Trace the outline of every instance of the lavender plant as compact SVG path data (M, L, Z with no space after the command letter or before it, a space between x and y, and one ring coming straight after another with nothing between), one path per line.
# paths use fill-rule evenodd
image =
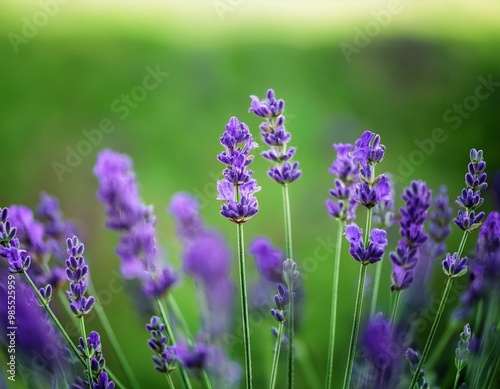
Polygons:
M431 189L422 180L413 180L403 193L398 218L393 216L394 196L389 174L375 174L375 167L383 160L386 150L379 135L366 130L354 144L333 144L337 156L329 171L334 177L330 197L325 203L328 214L337 222L337 239L334 251L326 387L334 387L338 313L340 263L344 236L348 243L350 255L360 266L349 347L344 353L347 361L343 376L343 388L355 387L377 389L397 387L422 388L445 385L496 388L500 363L500 287L500 213L479 211L487 185L486 164L481 150L471 149L464 188L455 203L461 208L453 222L463 233L457 252L445 252L452 214L445 187L432 200ZM167 386L191 388L196 379L207 389L240 387L241 370L227 346L228 339L240 339L232 335L235 320L231 246L222 233L209 226L202 218L200 202L188 193L175 193L167 211L175 219L182 269L174 270L158 243L154 208L143 203L130 157L106 149L99 154L94 171L100 185L96 196L105 206L107 228L120 233L116 252L122 277L140 284L139 294L147 315L148 347L153 352L151 368L165 376ZM30 353L39 353L45 342L52 342L56 351L45 368L47 377L36 385L33 377L24 377L28 386L104 389L140 387L118 339L104 312L90 278L91 264L84 259L84 246L76 236L74 225L63 218L57 199L43 193L35 212L23 205L0 208L0 274L18 275L16 317L22 330L18 344L27 367ZM267 176L282 186L285 226L285 246L283 252L262 235L255 237L249 247L259 274L259 308L266 307L266 321L273 322L274 348L268 355L271 364L268 388L280 387L280 349L287 347L287 387L294 387L294 358L299 356L300 335L293 322L302 311L294 306L303 294L300 282L301 265L294 260L288 185L302 177L298 162L292 162L297 149L288 146L292 135L285 129L284 104L270 88L263 100L253 95L249 111L264 119L259 128L267 149L260 154L272 163ZM236 224L245 378L245 387L264 386L263 373L254 383L250 336L250 323L243 225L260 211L255 195L260 189L249 167L254 158L252 151L257 148L248 126L232 116L219 140L224 149L216 158L224 165L223 178L217 182L217 199L222 201L221 216ZM182 274L192 279L200 327L194 332L174 297L174 287L182 281ZM423 348L417 334L427 327L431 272L438 260L447 281ZM127 382L121 383L105 363L100 333L91 330L87 336L88 316L94 309L103 325L103 342L111 344ZM465 290L436 348L432 346L449 299L457 278ZM80 332L76 343L60 320L53 296L61 295L66 309L79 324ZM365 320L362 316L367 270L370 263L375 269L370 308ZM377 312L379 285L387 281L386 293L395 296L390 308ZM452 337L458 333L458 326L464 327L455 350L454 366L447 366ZM391 276L383 279L381 263L390 242ZM467 239L475 229L480 229L475 250L466 250ZM355 224L361 206L367 209L364 229ZM387 228L399 223L399 236L393 244ZM12 314L0 307L2 323ZM9 286L0 284L2 294L9 294ZM308 377L307 386L317 386ZM407 298L401 303L403 289Z
M287 259L293 259L291 214L288 185L300 178L302 173L299 169L299 163L296 161L292 163L290 161L294 156L297 149L293 147L287 148L288 144L291 139L291 135L286 129L284 125L285 121L284 111L285 103L283 99L276 99L275 94L273 89L269 89L266 94L265 98L261 100L255 95L250 96L252 101L249 110L257 116L266 119L259 127L263 141L271 148L261 153L264 158L275 164L268 171L268 176L282 186L285 232L285 253ZM293 285L287 285L289 289L290 295L288 333L289 345L288 350L288 388L292 388L294 384L294 296Z

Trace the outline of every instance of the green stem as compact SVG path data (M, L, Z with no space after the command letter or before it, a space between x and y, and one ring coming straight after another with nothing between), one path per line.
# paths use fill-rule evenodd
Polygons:
M212 389L212 386L209 378L207 373L205 369L203 369L201 375L202 373L202 377L204 384L205 382L205 387L208 389Z
M348 389L350 384L353 367L355 358L356 346L360 322L361 315L365 280L366 276L367 264L360 264L360 272L358 282L358 286L354 316L349 348L346 371L343 386L344 389Z
M397 313L399 308L401 297L401 293L403 292L399 290L394 292L396 293L395 298L395 299L392 310L390 319L391 331L391 340L392 338L393 330L395 326L396 322Z
M167 381L170 389L175 389L175 387L171 377L169 373L167 373L166 375L165 373L166 379Z
M381 277L382 269L382 259L379 263L375 263L375 272L373 288L372 294L371 305L370 314L370 318L374 316L375 314L378 297L380 281Z
M84 319L84 316L80 316L80 328L84 345L87 363L86 367L87 369L87 374L89 385L89 387L93 387L93 378L91 369L91 365L89 356L89 352L87 338Z
M173 295L170 293L167 297L167 304L178 323L181 331L182 331L185 336L192 339L193 337L185 319Z
M113 329L101 304L97 299L94 308L99 319L115 353L124 373L132 387L132 388L139 389L140 387L136 379L121 347L117 339ZM89 283L88 289L90 295L97 296L97 293L92 283Z
M166 313L164 307L160 298L156 298L156 302L166 329L167 336L169 341L172 345L176 345L176 340ZM181 378L186 389L191 389L192 387L189 378L185 369L181 364L179 367Z
M455 378L453 389L456 389L458 384L458 382L460 375L460 370L457 370L457 372Z
M274 352L272 369L271 374L270 385L270 389L274 389L275 387L278 367L279 361L279 357L281 348L282 338L283 338L284 326L283 322L280 322L279 325L277 338Z
M238 222L237 227L238 259L239 257L239 273L241 293L241 303L243 326L245 361L245 374L246 388L248 389L252 388L252 375L251 354L250 333L248 309L247 292L245 269L244 242L243 224Z
M415 371L410 384L409 388L412 389L416 384L420 376L421 371L427 358L433 340L443 312L453 283L454 278L449 277L446 284L440 303L429 334L426 342L418 365Z
M342 248L343 222L338 218L338 232L336 246L333 268L332 302L331 309L330 337L327 370L327 388L332 388L332 384L334 365L334 352L335 338L336 326L337 310L338 294L339 274L341 250Z
M294 385L294 311L294 299L293 282L290 282L290 285L287 285L289 292L290 299L288 317L288 388L291 389ZM285 253L287 259L293 259L292 244L292 233L291 216L289 194L287 184L283 184L282 191L284 213L285 235Z

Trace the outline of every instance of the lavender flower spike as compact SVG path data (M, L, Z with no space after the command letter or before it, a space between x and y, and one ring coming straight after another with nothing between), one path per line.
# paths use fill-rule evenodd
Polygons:
M355 221L355 211L358 203L354 198L355 186L359 179L359 174L358 165L355 163L350 155L352 145L348 144L334 144L333 147L337 152L337 158L329 169L329 173L336 175L334 182L334 187L329 192L333 199L327 199L325 203L329 214L334 218L349 222Z
M461 195L457 197L456 203L466 209L459 211L458 217L454 219L455 224L461 229L465 231L470 232L480 227L485 216L485 212L480 212L476 214L477 209L480 207L484 200L481 196L481 191L487 188L486 178L487 174L485 173L486 163L483 158L483 150L478 151L473 148L470 152L470 162L468 165L468 171L465 176L466 188L463 189Z
M240 122L236 117L232 117L226 126L226 130L220 139L220 143L225 147L225 151L218 155L218 160L227 166L223 171L224 179L217 182L218 195L217 199L225 202L222 206L221 211L221 215L233 222L238 224L246 222L258 212L258 203L253 194L261 189L255 180L251 178L253 172L246 167L253 161L253 156L249 152L257 146L252 137L246 124Z
M249 112L253 112L256 116L264 118L266 121L261 123L260 127L262 139L271 149L262 152L261 155L266 159L275 164L268 170L268 176L276 182L284 185L295 181L300 178L302 173L299 169L299 163L290 161L295 154L296 150L293 146L287 149L287 145L291 139L291 134L285 129L285 118L283 114L285 104L282 99L276 99L273 89L269 89L266 94L266 98L261 100L256 96L250 96L252 100Z
M89 335L87 339L88 356L87 356L85 344L83 338L79 337L79 342L78 349L83 356L90 359L90 365L92 381L91 387L94 389L115 389L115 384L109 377L105 370L106 363L102 351L102 346L99 333L92 331Z
M167 338L165 324L161 323L160 318L156 316L153 316L148 324L146 324L146 329L151 333L151 337L148 341L148 346L153 350L156 355L152 357L152 359L155 365L155 369L159 372L168 374L176 368L172 366L174 358L174 351L171 347L167 347Z
M87 315L91 310L94 304L95 300L93 296L85 297L88 285L88 267L83 256L84 246L75 235L73 238L67 240L67 252L69 256L66 262L66 276L70 283L70 288L67 292L67 295L70 302L70 308L75 316L80 317Z

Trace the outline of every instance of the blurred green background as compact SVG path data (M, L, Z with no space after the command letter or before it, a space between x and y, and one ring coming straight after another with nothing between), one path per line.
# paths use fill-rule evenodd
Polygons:
M406 2L288 2L212 1L186 2L63 2L44 0L37 2L3 1L0 5L0 163L2 167L0 205L23 204L34 207L42 190L58 197L66 217L76 221L84 233L91 272L97 289L105 287L118 262L113 250L119 236L104 229L103 207L95 199L97 184L91 172L97 153L107 147L130 155L134 161L144 202L154 205L158 221L158 239L176 268L180 266L174 222L164 211L173 193L186 190L200 197L203 217L235 243L234 225L219 217L220 203L215 200L215 182L222 168L215 158L221 149L218 140L229 118L234 115L248 124L257 139L259 119L247 113L251 93L262 97L269 87L285 100L287 124L304 176L290 187L295 258L304 268L306 297L299 336L303 352L322 386L326 370L332 259L314 260L315 249L336 236L335 223L328 217L324 204L332 179L327 170L335 157L331 144L337 142L354 142L366 128L380 134L388 152L378 171L394 174L399 207L401 190L413 179L425 179L433 190L446 183L453 199L462 186L470 147L483 148L490 176L500 169L500 49L500 5L495 1L422 3ZM153 371L143 318L136 314L130 294L115 294L106 309L142 386L161 387L165 380ZM263 190L258 194L260 212L246 227L247 244L255 235L268 235L278 247L284 244L280 188L266 177L267 162L257 157L252 169ZM345 251L341 265L341 297L339 331L335 364L337 383L342 381L357 281L358 265ZM255 387L267 386L271 364L273 341L268 331L273 322L269 315L252 332ZM66 163L68 148L74 150L86 139L83 131L92 131L107 117L117 128L106 134L67 172L56 174L53 166ZM186 279L174 293L194 332L199 329L192 283ZM142 85L150 67L169 74L142 96L136 87ZM390 264L385 260L380 309L388 309ZM297 388L315 388L315 381L297 366ZM248 256L249 283L258 279L254 264ZM242 345L235 345L228 351L237 359L243 361ZM121 374L110 352L105 356L111 369ZM123 97L137 89L126 113ZM456 247L460 233L454 229L448 247ZM487 192L485 210L494 208L493 196ZM398 241L396 228L390 232L390 248ZM480 87L481 79L494 81L488 87ZM438 275L433 289L441 290ZM425 141L438 135L440 143ZM283 369L278 386L285 383ZM97 320L89 326L100 330ZM475 247L471 238L468 249Z

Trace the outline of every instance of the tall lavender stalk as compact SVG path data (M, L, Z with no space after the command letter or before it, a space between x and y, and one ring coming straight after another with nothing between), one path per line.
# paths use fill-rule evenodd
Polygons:
M337 236L334 261L333 264L330 332L326 384L327 389L332 387L333 372L334 368L333 363L337 314L338 286L339 280L340 258L341 254L344 228L345 222L352 222L355 218L355 210L358 204L353 198L356 183L359 179L358 165L353 162L352 158L349 154L352 148L351 144L334 144L333 147L337 152L337 158L333 163L328 173L336 175L334 182L334 186L329 192L333 199L326 200L325 204L330 215L337 220Z
M238 255L239 261L239 273L241 292L241 300L245 356L245 375L247 388L252 388L252 374L251 353L250 334L248 310L248 300L245 270L245 257L243 224L258 212L258 203L253 194L260 190L255 179L251 178L253 172L246 167L254 160L249 151L257 147L246 124L240 122L236 117L232 117L226 126L226 129L219 141L226 149L218 155L218 160L227 167L223 170L224 178L217 182L218 195L217 199L224 201L221 208L221 215L236 224L237 230Z
M444 272L448 278L440 303L429 334L424 347L421 358L410 383L410 389L414 387L419 379L420 373L424 365L428 355L451 289L453 284L454 279L463 275L468 271L467 262L467 257L461 257L469 234L480 227L485 216L485 212L480 212L476 214L477 209L481 206L484 200L481 196L481 191L487 187L486 180L487 176L485 172L486 164L483 158L483 150L470 149L470 161L468 165L468 171L465 176L466 188L462 189L462 194L458 196L456 202L459 206L464 208L464 210L459 210L458 215L454 220L455 225L465 232L464 233L458 249L454 254L447 253L445 259L442 263L442 267Z
M360 181L356 186L354 198L357 202L368 209L364 239L362 230L354 223L346 227L345 235L350 244L350 253L353 258L360 262L360 269L353 322L343 387L345 389L349 388L354 362L362 308L367 265L381 260L384 254L384 249L387 244L386 231L378 229L371 229L372 209L379 201L390 199L390 186L386 175L375 176L375 166L383 159L386 147L380 144L380 136L369 131L365 131L361 137L356 142L352 153L353 161L358 164Z
M276 99L275 94L273 89L269 89L266 94L265 98L261 100L255 95L250 96L252 100L249 112L253 112L256 116L266 119L259 127L263 141L269 146L269 150L264 151L260 154L275 165L268 170L268 176L282 186L282 192L284 212L285 236L285 253L287 259L293 259L291 214L288 185L300 178L302 173L299 169L299 162L289 162L294 157L296 150L294 147L286 148L291 139L291 134L285 129L285 116L283 115L285 104L284 100L280 99ZM289 342L288 353L288 387L292 389L294 380L294 298L293 285L287 285L290 295L288 333Z
M428 237L424 230L423 225L427 217L427 212L430 206L431 200L431 192L423 181L413 181L409 187L405 189L402 197L405 202L405 207L400 209L401 218L400 225L400 232L401 238L398 243L396 250L389 255L393 266L391 290L395 293L395 300L391 315L391 326L394 328L402 290L406 289L412 284L414 276L414 270L417 265L420 253L420 247L427 241Z

